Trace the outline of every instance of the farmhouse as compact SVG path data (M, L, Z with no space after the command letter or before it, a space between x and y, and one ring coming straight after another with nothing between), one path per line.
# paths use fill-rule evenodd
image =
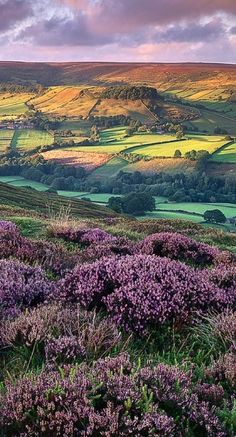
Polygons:
M0 123L0 130L4 130L7 129L11 130L28 129L34 129L34 124L26 120L16 120L14 121L4 121Z

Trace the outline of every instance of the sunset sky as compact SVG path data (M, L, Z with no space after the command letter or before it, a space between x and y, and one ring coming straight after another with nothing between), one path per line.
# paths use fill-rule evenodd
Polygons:
M51 61L123 61L184 62L188 61L201 62L217 62L236 63L236 0L0 0L0 60Z

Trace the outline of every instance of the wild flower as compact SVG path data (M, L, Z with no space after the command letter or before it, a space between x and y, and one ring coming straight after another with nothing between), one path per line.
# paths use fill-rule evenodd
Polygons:
M192 393L192 386L191 375L171 366L160 364L153 368L149 367L141 369L134 366L126 354L122 354L114 358L108 358L97 361L92 368L86 365L78 366L65 366L56 371L44 371L38 376L23 378L15 384L8 383L5 393L1 395L0 404L0 426L4 435L39 435L43 436L52 435L63 435L67 436L82 435L92 436L97 435L159 435L170 436L183 435L187 432L191 435L205 435L222 437L226 434L216 414L214 400L212 406L207 402L201 400L196 393Z

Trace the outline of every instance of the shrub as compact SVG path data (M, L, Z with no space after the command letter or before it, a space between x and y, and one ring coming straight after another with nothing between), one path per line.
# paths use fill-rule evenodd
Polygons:
M137 249L140 253L144 253L150 255L154 254L161 256L166 256L172 259L183 261L188 261L193 263L197 265L204 266L209 265L213 263L220 257L221 253L218 249L203 243L199 243L190 238L183 235L177 233L163 232L164 233L153 234L147 237L137 245Z
M54 353L56 358L56 352L65 353L69 353L70 347L74 350L72 355L74 359L77 355L75 351L85 351L79 355L89 359L98 357L110 350L113 347L118 345L121 339L121 335L116 326L109 320L100 316L93 311L89 312L83 310L78 306L72 306L52 303L50 304L44 304L30 310L25 311L13 320L2 320L0 327L0 345L10 347L25 346L31 348L37 343L42 346L42 351L45 351L46 357L51 359ZM60 339L61 339L64 346L60 346Z
M104 258L91 264L86 264L77 267L62 280L59 296L67 300L78 302L87 309L105 307L115 322L122 325L128 330L142 331L148 326L176 320L186 321L195 310L206 311L210 309L222 310L227 305L232 303L233 296L228 296L224 290L211 283L208 271L198 271L179 262L154 256L140 255L122 257Z
M27 263L34 264L38 263L43 267L51 271L57 275L63 275L64 271L68 269L73 268L78 261L78 256L75 254L69 254L61 246L50 243L46 241L32 241L25 238L20 235L20 232L17 226L10 222L0 222L0 258L14 258Z
M91 436L98 435L163 435L167 437L186 434L195 435L222 436L226 434L216 415L214 398L212 398L213 407L207 402L202 401L197 394L193 393L191 375L176 368L161 364L153 368L147 367L140 370L133 366L126 354L122 354L115 358L107 358L96 363L92 369L87 366L74 367L66 366L59 371L44 372L37 377L32 378L28 377L18 381L15 385L8 383L6 393L1 396L0 407L0 426L4 435L38 435L42 436L55 435L62 435L66 436L83 435Z
M18 313L25 308L29 306L34 306L46 300L53 292L55 288L55 284L49 281L45 276L41 268L33 268L17 261L0 260L0 318L11 316Z

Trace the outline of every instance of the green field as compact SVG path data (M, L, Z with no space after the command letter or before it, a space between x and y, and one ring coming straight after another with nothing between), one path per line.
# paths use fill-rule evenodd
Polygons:
M179 141L173 141L162 144L161 143L152 145L139 146L128 149L124 152L129 153L139 154L143 156L164 157L173 157L175 152L177 149L181 151L182 155L192 150L200 151L201 150L206 150L210 153L214 152L228 142L221 137L211 136L196 136L193 138L184 139Z
M221 149L220 151L213 154L212 157L212 161L226 163L232 163L236 164L236 142L232 143L234 144L230 144Z
M124 168L128 163L125 159L118 157L114 157L105 164L98 168L94 170L88 178L90 179L93 178L107 178L115 176L118 172Z
M54 139L53 135L49 134L47 131L31 129L24 129L20 130L15 130L11 145L12 148L18 148L24 150L28 150L33 149L39 146L48 145L52 144L54 140Z
M9 118L14 119L25 113L28 109L25 103L32 97L32 94L26 93L18 93L14 94L8 93L1 93L0 96L0 120L9 119Z
M7 183L10 185L16 187L29 187L38 191L47 191L49 187L46 185L40 182L32 181L24 179L20 179L22 180L17 180L9 182ZM0 180L1 182L1 177Z
M14 132L13 130L7 130L3 129L5 130L0 130L0 153L4 153L6 149L6 148L10 147L12 139Z
M181 215L183 210L184 211L191 213L196 213L202 215L203 215L206 210L220 209L225 215L227 217L231 217L236 216L236 205L234 204L209 203L201 203L186 202L182 203L159 203L156 206L158 210L164 210L169 211L176 212Z

